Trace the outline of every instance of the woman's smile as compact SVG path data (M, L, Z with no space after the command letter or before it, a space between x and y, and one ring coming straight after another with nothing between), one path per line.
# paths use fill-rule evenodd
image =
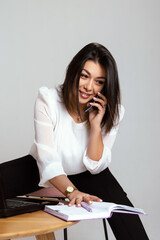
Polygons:
M86 99L90 98L91 94L89 94L80 90L79 89L80 96L85 99Z

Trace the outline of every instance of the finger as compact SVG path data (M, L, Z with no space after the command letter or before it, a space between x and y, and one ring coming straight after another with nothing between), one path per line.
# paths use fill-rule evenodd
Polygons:
M92 201L102 202L103 200L96 196L92 195L90 196Z
M76 201L76 205L77 207L81 207L82 198L81 200L81 198L77 198Z
M104 100L106 100L106 98L102 93L98 92L98 96Z
M107 102L107 100L106 95L105 97L102 93L98 93L98 97L93 97L97 99L102 99L106 104Z
M104 201L98 197L93 195L88 195L90 196L85 196L84 199L85 202L88 202L86 203L90 205L94 202L92 201L101 202Z
M89 199L87 199L83 200L89 205L90 205L94 202L93 201Z
M92 204L93 201L91 199L91 195L87 196L85 196L83 197L83 201L87 202L88 204Z
M74 205L75 204L75 200L77 199L73 198L68 205L70 207Z
M107 103L107 100L99 99L101 98L94 98L96 97L93 98L96 103L97 103L97 102L101 104L102 107L106 107Z
M99 111L102 111L104 109L101 104L97 103L90 103L90 105L95 107L98 108Z

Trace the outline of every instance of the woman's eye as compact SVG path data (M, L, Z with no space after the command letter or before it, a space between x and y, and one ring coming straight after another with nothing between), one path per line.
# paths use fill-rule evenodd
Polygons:
M100 85L104 84L104 81L98 80L97 79L97 83Z
M81 77L83 78L87 78L89 77L85 74L81 74Z

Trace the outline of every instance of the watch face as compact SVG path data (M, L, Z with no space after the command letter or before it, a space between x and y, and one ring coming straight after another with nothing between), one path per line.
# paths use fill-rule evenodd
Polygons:
M74 188L72 186L68 186L67 188L67 192L69 192L69 193L73 192Z

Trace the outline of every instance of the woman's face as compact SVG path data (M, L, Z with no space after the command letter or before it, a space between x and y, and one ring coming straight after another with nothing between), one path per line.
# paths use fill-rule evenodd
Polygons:
M100 93L103 88L106 80L106 76L105 69L97 62L91 61L93 60L87 60L85 64L80 76L79 85L79 104L81 107L85 107L86 106L88 102L92 100L94 96L96 96L99 91Z

